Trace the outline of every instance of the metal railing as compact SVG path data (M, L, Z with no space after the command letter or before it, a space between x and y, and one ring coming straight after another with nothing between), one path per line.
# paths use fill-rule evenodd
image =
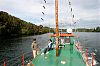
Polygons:
M34 57L32 57L32 52L28 52L30 53L22 53L22 55L9 60L6 60L0 61L0 64L2 61L2 64L0 66L26 66L29 61L30 60Z
M95 66L95 62L94 64L95 60L94 52L92 50L92 53L90 53L88 52L88 48L84 49L83 48L80 43L80 42L75 41L75 46L80 53L81 53L82 57L85 62L87 66ZM92 58L89 58L89 54L91 57Z

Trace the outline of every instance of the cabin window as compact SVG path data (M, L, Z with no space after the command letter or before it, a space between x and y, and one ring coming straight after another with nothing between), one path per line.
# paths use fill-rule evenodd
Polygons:
M70 42L70 38L68 37L60 37L60 44L69 44Z
M59 39L59 44L69 44L70 42L70 38L68 37L62 37L62 35ZM53 37L51 38L53 43L56 44L56 37Z
M65 44L65 37L60 37L60 44Z
M65 41L66 43L70 43L70 38L68 37L66 37Z

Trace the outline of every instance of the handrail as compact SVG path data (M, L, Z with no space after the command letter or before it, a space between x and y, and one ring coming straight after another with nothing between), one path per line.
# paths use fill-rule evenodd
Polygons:
M5 60L4 62L3 61L0 62L3 62L2 65L1 63L0 66L4 66L4 64L5 62L6 64L6 66L17 66L15 65L20 66L21 66L21 56L18 56L10 60ZM24 54L25 58L24 56L24 61L23 61L25 66L26 65L27 65L28 62L31 58L32 60L32 52L29 52Z
M81 47L80 47L80 43L75 42L76 45L75 46L79 52L81 52L83 60L85 61L86 65L87 66L94 66L94 60L95 60L94 56L94 52L92 52L91 58L92 56L91 63L89 63L89 55L88 48L85 49L85 50ZM78 43L79 45L77 45Z
M94 66L94 52L92 52L92 66Z

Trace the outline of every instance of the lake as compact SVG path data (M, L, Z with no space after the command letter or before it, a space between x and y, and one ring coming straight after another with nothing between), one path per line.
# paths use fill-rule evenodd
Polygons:
M38 45L39 43L40 48L45 48L47 45L48 39L50 39L49 34L51 33L47 33L47 34L32 36L29 36L16 38L8 39L0 38L0 66L3 66L3 61L5 60L7 62L13 61L10 59L13 59L14 60L12 64L11 62L12 65L10 66L14 66L13 65L15 62L14 61L20 60L21 58L22 53L26 54L25 55L25 57L27 59L31 59L32 57L32 52L31 45L33 38L36 38L37 40ZM100 62L100 33L92 32L76 32L75 34L79 36L79 39L84 48L88 48L93 50L95 53L96 54L95 57L99 64ZM100 64L96 65L99 66L100 66ZM25 61L26 63L29 61ZM30 56L28 57L26 57L26 56ZM16 65L19 66L21 65ZM20 62L21 64L21 61Z

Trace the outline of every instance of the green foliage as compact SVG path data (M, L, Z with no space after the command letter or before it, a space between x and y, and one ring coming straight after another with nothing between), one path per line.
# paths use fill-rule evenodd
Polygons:
M41 34L49 32L50 28L44 27L42 25L38 26L34 24L27 22L16 17L10 15L6 12L0 11L0 35L5 36L7 35L10 36L25 35L30 35Z
M97 27L95 31L98 32L100 32L100 27Z
M74 33L75 31L80 32L100 32L100 27L97 27L93 29L89 29L83 28L73 29Z

